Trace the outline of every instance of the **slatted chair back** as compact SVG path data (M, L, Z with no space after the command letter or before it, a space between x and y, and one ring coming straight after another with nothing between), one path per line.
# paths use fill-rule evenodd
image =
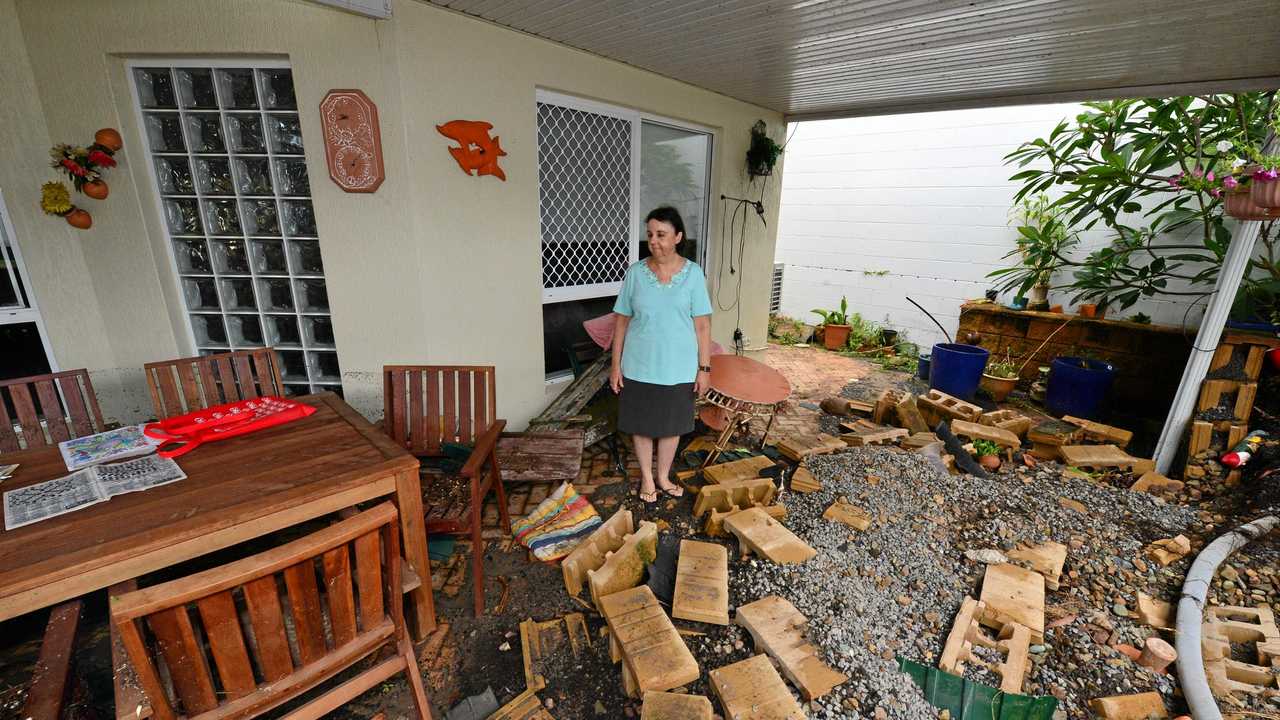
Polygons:
M496 419L496 375L494 366L417 366L396 365L384 367L384 429L393 440L417 456L441 456L443 443L475 444L477 438L485 433Z
M158 720L179 717L231 719L253 717L301 695L390 643L398 652L292 712L290 718L318 718L403 670L407 674L421 718L432 716L403 617L397 509L390 503L385 503L295 541L215 569L111 597L111 615L131 663Z
M211 355L148 363L144 367L157 419L163 419L226 403L266 396L283 396L284 391L278 358L273 348L267 347Z
M40 447L100 432L104 429L103 418L87 370L80 369L0 381L0 453Z

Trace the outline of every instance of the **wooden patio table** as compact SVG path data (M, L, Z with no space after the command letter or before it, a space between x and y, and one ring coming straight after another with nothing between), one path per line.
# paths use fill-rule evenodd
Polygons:
M286 424L202 446L176 460L188 477L173 483L118 496L89 507L12 530L0 530L0 620L8 619L376 498L388 497L398 505L405 557L422 581L411 593L409 614L417 639L421 639L436 626L417 459L392 442L333 392L295 398L318 408L314 415ZM0 484L0 492L69 474L56 446L3 454L4 463L21 463L13 477Z

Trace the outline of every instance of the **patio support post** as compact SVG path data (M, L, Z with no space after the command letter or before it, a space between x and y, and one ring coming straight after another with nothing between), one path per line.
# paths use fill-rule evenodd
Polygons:
M1218 275L1218 279L1196 337L1177 392L1157 443L1154 457L1157 472L1167 475L1180 443L1183 438L1201 387L1244 274L1257 243L1261 228L1262 221L1245 221L1240 224L1233 236ZM1270 133L1263 153L1270 154L1276 151L1275 134Z

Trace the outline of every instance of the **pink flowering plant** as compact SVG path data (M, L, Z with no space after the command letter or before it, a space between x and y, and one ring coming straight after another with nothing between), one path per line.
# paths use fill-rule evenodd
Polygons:
M1064 281L1054 287L1071 291L1073 302L1099 302L1123 310L1145 296L1202 296L1212 292L1236 223L1224 215L1223 201L1229 192L1245 189L1249 183L1280 176L1280 157L1263 157L1258 150L1277 117L1277 93L1273 91L1216 95L1117 100L1087 103L1075 117L1062 120L1048 135L1024 143L1004 158L1020 170L1010 178L1021 184L1014 202L1048 192L1061 222L1072 232L1105 229L1112 233L1112 242L1083 258L1057 252L1052 266L1038 269ZM1246 294L1271 295L1280 306L1280 251L1266 222L1259 249L1244 284Z

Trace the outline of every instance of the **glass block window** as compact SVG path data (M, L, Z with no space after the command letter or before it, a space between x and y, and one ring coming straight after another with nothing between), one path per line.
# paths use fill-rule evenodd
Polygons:
M285 65L205 65L147 63L131 67L140 118L155 182L195 347L201 355L270 345L277 349L287 390L292 394L339 389L341 381L291 70Z
M632 215L633 121L622 118L544 102L537 102L538 157L544 302L616 295L633 253Z

